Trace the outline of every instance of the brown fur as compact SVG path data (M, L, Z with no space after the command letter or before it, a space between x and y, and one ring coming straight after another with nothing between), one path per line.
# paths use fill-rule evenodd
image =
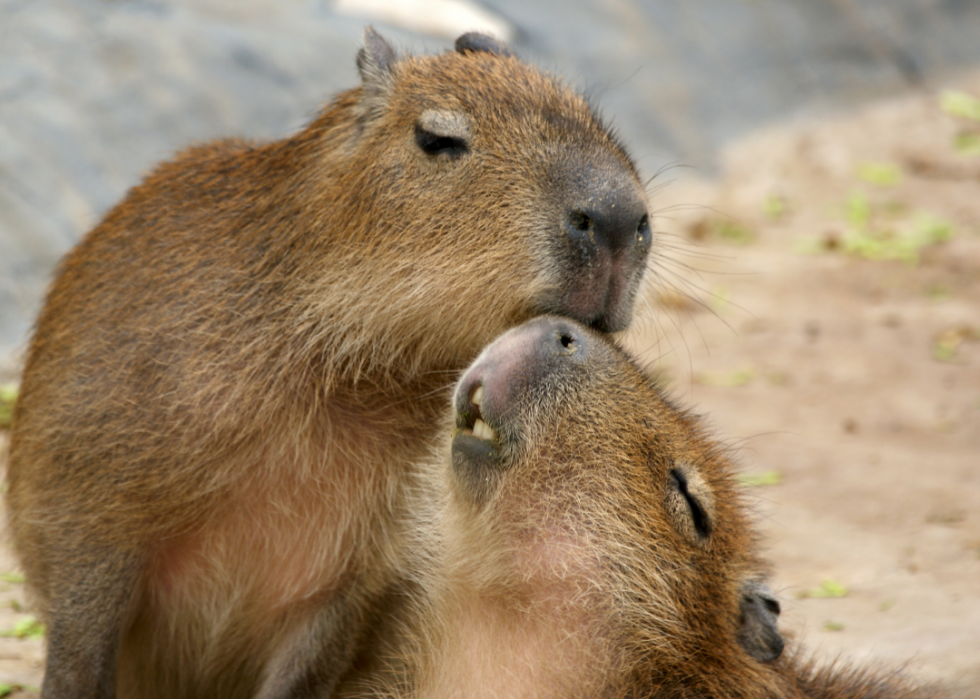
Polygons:
M419 538L417 572L404 608L376 633L377 646L345 685L342 696L456 697L726 699L923 699L946 696L939 690L917 688L897 676L839 667L818 668L794 654L777 658L783 642L765 638L776 619L745 605L746 598L765 599L765 571L728 455L700 427L697 417L673 405L621 350L589 330L566 320L542 318L516 328L488 348L460 380L455 397L456 428L439 457L420 476L415 530ZM495 439L481 442L469 433L478 416L495 431ZM482 405L476 409L469 400L477 386L484 386ZM554 340L561 335L570 339L567 350Z
M580 96L489 42L472 37L441 56L400 58L370 29L358 61L364 85L337 96L307 128L289 139L262 144L231 140L192 147L150 173L62 262L33 335L12 433L7 500L13 537L50 638L45 696L304 696L327 690L347 664L374 604L396 580L406 550L399 516L405 506L404 482L435 439L447 385L487 341L508 327L546 311L566 314L605 330L625 328L650 244L644 193L632 163ZM632 212L620 239L607 238L589 206ZM418 140L430 131L465 149L424 151Z

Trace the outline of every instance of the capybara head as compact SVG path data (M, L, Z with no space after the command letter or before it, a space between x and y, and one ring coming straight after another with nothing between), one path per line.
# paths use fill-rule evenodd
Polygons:
M445 667L466 667L459 675L477 673L467 662L481 656L501 668L485 691L524 696L695 696L742 696L739 684L748 683L758 697L780 682L768 665L782 653L783 641L775 625L780 606L764 584L765 567L756 555L752 530L725 450L706 437L693 417L673 406L625 353L601 335L565 318L541 317L509 331L487 348L464 374L455 391L450 464L442 468L446 494L438 521L442 550L444 615L438 603L425 614L440 618L447 637L463 658L443 655L420 695L440 695L439 685L459 684ZM516 682L494 685L503 676Z
M456 384L452 413L455 425L442 450L420 472L413 523L415 571L377 618L373 640L339 692L339 697L588 699L949 699L949 693L939 686L918 685L898 673L838 661L824 666L804 658L798 649L787 654L777 624L780 605L765 583L767 567L757 555L751 524L726 450L706 436L695 416L673 405L653 381L611 339L564 317L542 316L509 330L484 350Z
M357 266L384 258L386 274L356 292L373 297L373 287L389 295L391 306L375 306L367 322L382 321L402 337L437 338L434 355L456 352L466 362L503 329L545 312L568 316L603 332L625 329L653 240L644 189L630 156L580 94L521 60L491 38L474 33L459 37L455 50L436 56L400 56L371 29L357 60L363 85L347 99L357 99L358 126L345 137L343 191L327 215L353 241L367 242L348 249L357 256L332 263ZM321 133L348 128L327 111L315 125ZM331 241L333 255L346 251L344 239ZM456 336L447 343L446 329L452 326Z

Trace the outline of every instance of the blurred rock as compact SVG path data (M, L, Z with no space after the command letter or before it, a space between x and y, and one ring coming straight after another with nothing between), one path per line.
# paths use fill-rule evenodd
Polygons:
M475 3L464 0L336 0L332 8L340 15L393 25L406 30L440 37L451 40L467 32L479 31L511 43L516 37L515 29L509 22Z

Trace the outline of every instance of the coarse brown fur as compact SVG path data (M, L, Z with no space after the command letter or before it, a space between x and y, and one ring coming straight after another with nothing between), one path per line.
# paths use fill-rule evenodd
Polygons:
M700 426L697 417L671 403L623 351L604 338L566 319L538 318L512 330L486 349L459 382L454 399L455 430L427 469L420 470L414 512L418 556L414 586L405 590L405 602L376 633L375 646L343 688L345 697L479 698L483 697L661 699L926 699L946 696L940 689L918 688L897 675L839 666L818 667L802 659L798 651L781 655L784 646L776 628L778 604L762 583L766 573L729 456ZM477 419L490 426L494 437L480 439Z
M306 696L328 691L354 653L373 606L397 578L404 559L404 483L436 437L448 385L484 344L506 328L546 311L574 317L604 331L626 327L651 241L643 189L631 160L580 96L484 36L462 36L455 50L437 56L401 58L370 29L358 61L363 85L337 96L308 127L289 139L260 144L231 139L190 148L148 174L61 263L33 335L12 431L7 499L13 538L50 639L44 696L174 697Z

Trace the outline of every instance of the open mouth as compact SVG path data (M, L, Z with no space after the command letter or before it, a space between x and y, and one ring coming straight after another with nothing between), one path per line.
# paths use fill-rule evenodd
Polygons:
M487 424L481 411L484 397L482 380L469 389L467 397L457 406L456 419L456 428L453 433L451 452L454 470L464 488L477 500L485 498L491 485L490 475L502 469L503 461L496 431Z
M483 441L491 442L496 440L496 433L483 419L481 408L483 403L484 389L483 384L478 384L470 391L468 410L457 412L457 434L469 435Z

